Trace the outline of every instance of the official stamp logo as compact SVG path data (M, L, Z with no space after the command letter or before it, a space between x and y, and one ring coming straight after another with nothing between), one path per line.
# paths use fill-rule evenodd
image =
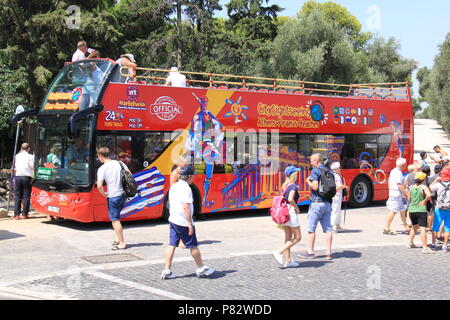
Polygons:
M168 121L174 119L178 114L182 114L183 110L182 106L178 105L175 100L167 96L163 96L158 98L154 103L150 105L150 113L156 115L160 120Z

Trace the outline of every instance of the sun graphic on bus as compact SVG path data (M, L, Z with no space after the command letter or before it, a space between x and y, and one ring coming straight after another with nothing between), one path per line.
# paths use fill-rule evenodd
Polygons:
M233 116L235 124L237 124L242 121L240 118L241 116L243 120L247 120L248 118L244 112L242 111L244 110L248 110L248 106L244 105L241 105L242 99L242 97L239 97L236 102L230 99L226 99L226 103L231 105L231 111L225 114L225 117L228 118Z

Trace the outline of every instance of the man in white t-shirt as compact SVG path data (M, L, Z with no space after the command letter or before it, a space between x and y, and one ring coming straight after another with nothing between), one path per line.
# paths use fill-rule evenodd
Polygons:
M186 76L178 72L178 68L176 67L172 67L168 77L167 77L166 81L165 86L182 87L186 87Z
M32 149L28 143L23 143L21 146L21 151L15 156L14 163L15 185L14 191L15 199L15 206L14 215L13 219L28 219L29 209L30 211L31 182L34 166L34 156L28 152ZM22 209L22 201L23 203L23 212Z
M80 61L86 59L86 53L90 53L94 51L94 49L88 48L87 43L84 41L79 41L77 44L77 49L75 53L73 54L72 58L72 62Z
M186 166L180 169L179 175L179 180L172 185L169 191L170 211L169 221L170 229L170 234L169 245L166 252L165 263L165 268L161 275L161 279L171 279L176 278L175 274L171 271L172 262L175 250L181 240L190 251L193 258L198 267L195 274L199 277L211 275L215 270L203 264L197 241L193 218L194 211L193 202L193 195L190 186L193 180L194 172L191 166Z
M386 225L384 229L383 234L392 235L396 234L389 229L396 213L400 213L404 228L405 228L404 234L409 234L409 227L407 223L406 215L407 205L406 190L404 186L404 181L405 179L402 172L406 169L406 159L402 158L398 158L396 162L396 167L390 172L389 181L389 198L386 203L387 206L391 211L386 220Z
M124 194L121 177L121 166L119 162L111 159L111 153L109 149L105 147L98 149L97 155L99 160L103 165L98 169L97 176L97 187L100 193L107 198L108 214L115 232L115 240L113 243L113 250L119 250L126 249L126 246L123 233L123 229L120 220L120 213L124 206L127 198ZM106 182L107 188L107 192L104 191L103 186L103 182ZM125 170L129 171L128 167L122 163Z

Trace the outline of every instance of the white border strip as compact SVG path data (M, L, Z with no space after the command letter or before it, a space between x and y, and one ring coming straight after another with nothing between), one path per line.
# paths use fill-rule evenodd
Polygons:
M143 285L134 282L121 279L101 272L91 270L82 272L93 276L99 278L120 284L126 286L133 288L151 293L175 300L191 300L193 299L183 296L179 295L163 290Z

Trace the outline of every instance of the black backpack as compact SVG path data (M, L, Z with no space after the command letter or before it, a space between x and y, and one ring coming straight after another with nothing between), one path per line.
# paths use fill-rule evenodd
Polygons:
M123 164L119 161L119 163L121 167L121 177L122 187L124 191L125 196L129 198L130 197L134 197L138 192L138 186L136 182L131 173L124 168Z
M321 176L320 176L318 192L319 196L324 200L328 202L332 202L332 198L336 195L336 184L334 174L330 169L324 168L326 169L320 168L319 168L321 172Z

